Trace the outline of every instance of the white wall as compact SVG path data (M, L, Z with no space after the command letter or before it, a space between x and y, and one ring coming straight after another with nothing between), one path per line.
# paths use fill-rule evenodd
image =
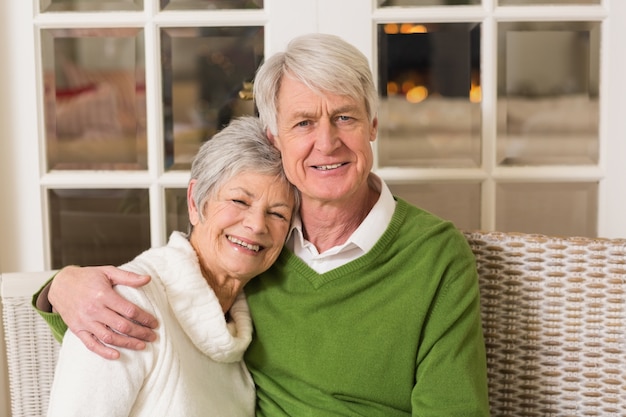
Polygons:
M4 270L5 247L8 246L5 238L5 231L10 218L6 210L7 202L11 196L6 193L5 184L3 178L7 178L7 172L6 168L8 161L6 161L9 153L7 149L10 136L9 114L9 95L5 93L8 91L9 79L8 72L5 65L0 65L0 100L0 196L0 240L0 271ZM8 389L8 381L3 326L0 324L0 417L9 417L10 413ZM4 61L8 56L8 43L10 40L6 9L9 2L0 1L0 60ZM0 318L2 316L0 304Z
M32 14L34 2L0 1L0 207L0 273L15 270L32 256L41 257L42 250L17 231L28 230L32 227L41 227L40 198L36 187L26 191L23 186L25 182L37 180L39 176L39 167L23 163L25 155L38 152L35 98L35 86L31 81L26 88L20 87L16 80L20 77L29 77L34 80L33 28L18 24L27 20ZM0 417L10 417L10 409L4 337L2 326L0 327ZM44 268L40 261L34 261L32 268Z

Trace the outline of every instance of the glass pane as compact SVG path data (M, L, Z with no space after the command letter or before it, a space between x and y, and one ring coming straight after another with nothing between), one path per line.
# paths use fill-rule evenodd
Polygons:
M263 59L264 43L263 27L191 28L164 28L161 35L163 87L164 124L166 168L173 169L189 169L193 158L201 144L224 126L234 117L255 114L252 98L252 81L257 67Z
M168 237L174 231L188 232L189 220L186 199L187 189L165 189L166 219L166 231Z
M263 0L160 0L161 9L170 10L192 10L197 9L201 10L226 9L263 9Z
M498 163L502 165L533 165L594 164L598 163L599 121L599 68L600 22L563 22L557 23L543 22L539 23L501 23L498 30L501 48L498 63Z
M41 12L72 11L128 11L143 10L143 0L100 0L96 1L92 0L40 0Z
M481 214L480 204L481 200L481 186L477 183L442 183L420 184L396 184L390 183L389 187L392 193L421 208L453 222L457 227L467 230L475 230L480 228Z
M378 0L379 7L407 6L431 6L442 5L446 6L451 5L465 5L480 4L482 0Z
M593 237L597 236L598 196L598 183L506 183L497 185L496 196L496 230L510 232L540 233L549 235L572 236L586 236Z
M480 51L480 25L473 23L423 24L405 24L379 24L378 31L379 92L380 96L378 153L380 166L461 167L475 167L480 165L481 114Z
M42 55L45 96L44 112L46 129L46 145L48 169L111 169L138 170L147 168L145 84L143 30L134 28L96 29L46 29L42 31Z
M541 5L582 5L586 4L588 5L597 4L601 4L601 0L498 0L499 5Z
M105 264L120 265L132 259L137 255L150 247L150 227L148 189L56 189L48 191L50 210L50 234L52 261L52 268L59 268L71 264L84 265L101 265Z

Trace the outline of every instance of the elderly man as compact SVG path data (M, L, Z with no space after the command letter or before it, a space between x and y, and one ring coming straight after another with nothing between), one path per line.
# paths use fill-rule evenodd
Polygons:
M355 47L332 35L312 34L293 39L286 51L270 57L258 70L254 87L256 104L269 138L281 152L286 175L301 193L300 217L295 222L279 259L268 271L251 281L245 289L255 328L254 339L244 358L257 386L257 416L488 416L486 361L481 324L477 276L473 256L462 234L451 224L392 195L384 182L372 172L373 158L371 143L377 136L377 95L367 60ZM68 325L94 352L114 360L120 353L110 345L140 350L151 339L155 319L115 294L110 284L142 285L147 278L129 275L110 267L79 268L69 267L62 270L53 281L48 298ZM63 332L58 316L51 315L51 321Z

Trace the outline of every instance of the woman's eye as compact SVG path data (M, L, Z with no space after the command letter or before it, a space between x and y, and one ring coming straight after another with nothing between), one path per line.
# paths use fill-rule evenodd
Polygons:
M241 205L247 205L247 203L245 201L236 199L231 200L236 204Z
M277 212L270 212L271 215L283 220L287 220L287 217L281 213Z

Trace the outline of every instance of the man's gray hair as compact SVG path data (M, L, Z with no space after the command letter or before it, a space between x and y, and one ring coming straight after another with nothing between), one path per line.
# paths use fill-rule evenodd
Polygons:
M215 135L201 146L193 161L191 169L191 179L197 180L192 193L192 197L199 211L200 219L204 221L203 211L206 200L215 194L225 182L244 172L250 172L265 175L275 176L277 180L289 184L283 169L280 151L271 144L259 119L247 116L232 120L229 125ZM292 186L293 193L296 197L296 211L298 206L299 196L296 188Z
M378 106L378 98L372 73L367 58L357 48L335 35L315 33L297 37L289 42L286 51L274 54L261 65L254 80L254 97L261 121L272 134L277 135L277 117L278 111L277 98L282 79L287 74L316 92L328 92L339 95L345 95L357 100L363 100L370 122L376 117Z

